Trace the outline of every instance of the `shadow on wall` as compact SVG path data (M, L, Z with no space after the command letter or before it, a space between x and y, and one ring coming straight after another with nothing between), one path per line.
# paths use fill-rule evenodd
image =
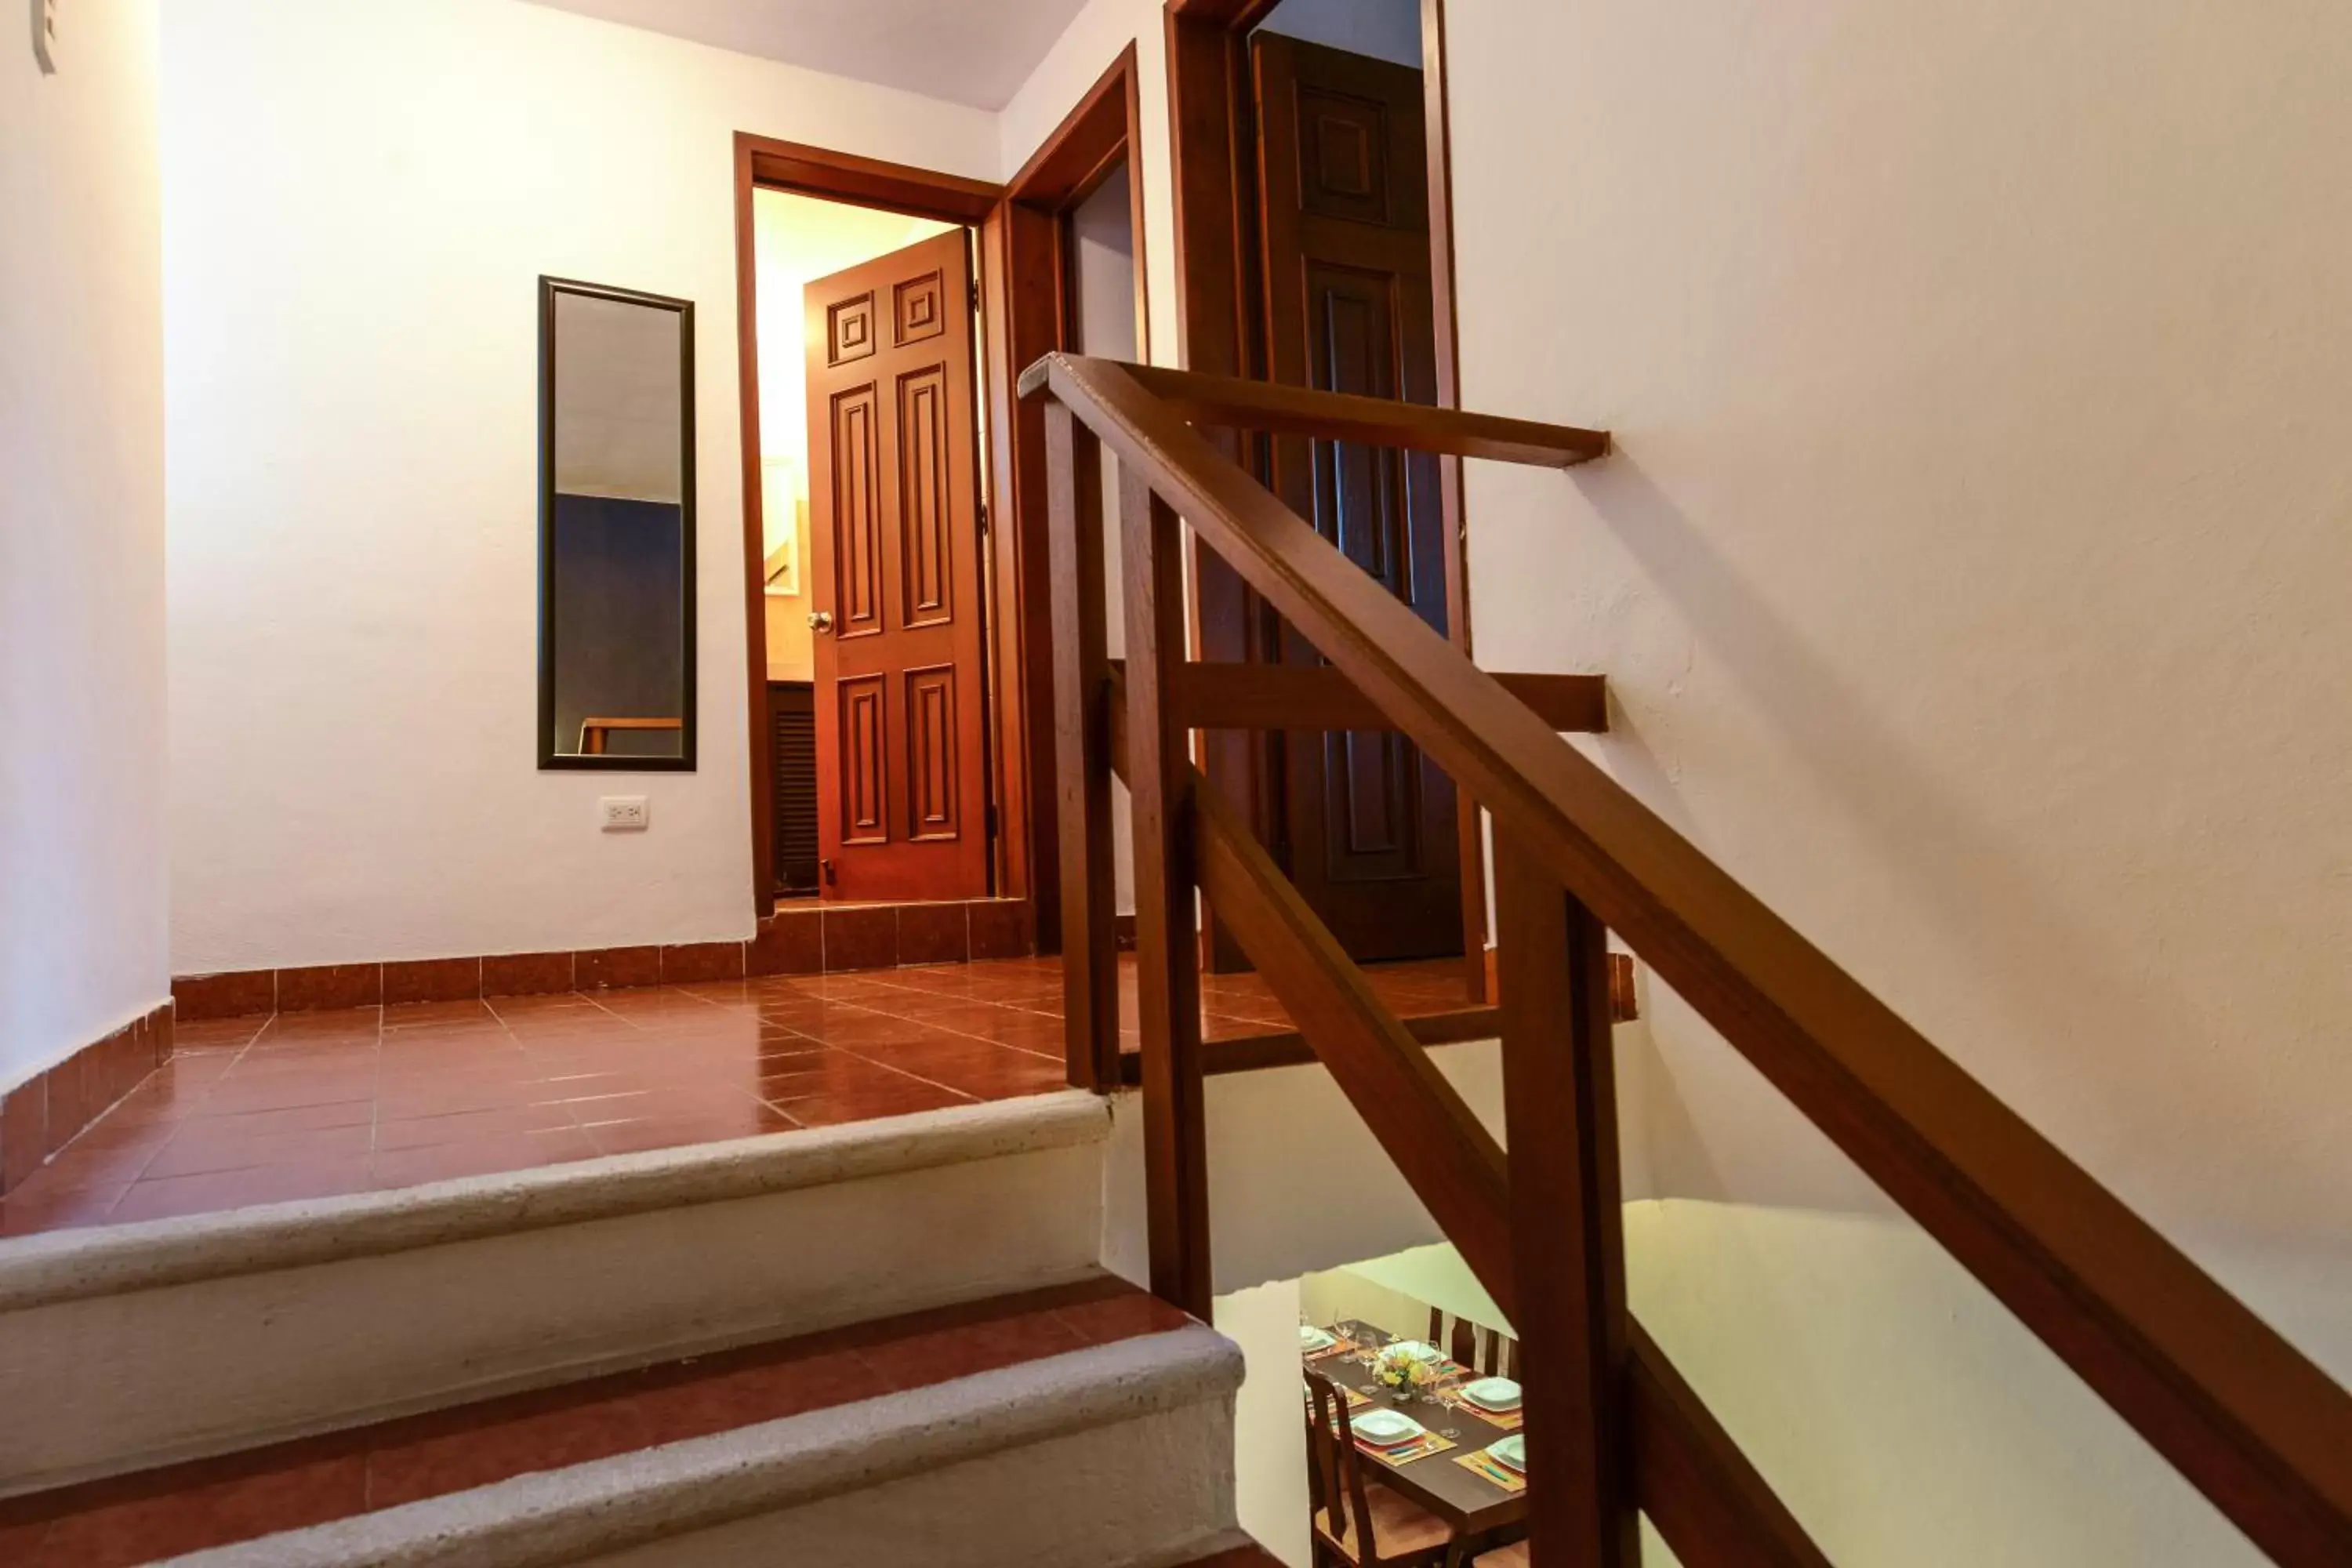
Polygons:
M2215 1114L2221 1125L2254 1126L2263 1121L2244 1076L2225 1070L2229 1059L2184 1037L2182 1019L2195 1017L2197 999L2160 984L2158 970L2129 970L2052 904L2021 859L2027 847L1990 831L1941 783L1875 727L1848 685L1749 589L1690 519L1622 447L1606 463L1568 471L1579 493L1764 717L1778 727L1822 794L1862 829L1937 919L1936 937L1964 956L1978 985L1996 994L2007 1016L2049 1020L2062 1000L2068 1013L2095 1017L2110 1037L2159 1043L2172 1094L2233 1108ZM1696 1151L1695 1108L1670 1095L1654 1100L1663 1117L1651 1150L1659 1196L1732 1197L1703 1159L1678 1166L1676 1151ZM1601 753L1663 817L1687 822L1671 771L1643 746L1622 747L1614 735L1599 742ZM2323 1149L2276 1143L2259 1151L2269 1191L2324 1190ZM1766 1164L1752 1172L1768 1188L1738 1192L1747 1200L1880 1212L1882 1202L1828 1202L1813 1171L1774 1177ZM1665 1014L1657 1015L1661 1078L1695 1088L1696 1074L1674 1071L1681 1051ZM1963 1064L1987 1058L1962 1038L1937 1042ZM2065 975L2063 999L2030 988L2032 976ZM1786 1111L1786 1104L1757 1077L1754 1083ZM2013 1050L1996 1065L2017 1063Z

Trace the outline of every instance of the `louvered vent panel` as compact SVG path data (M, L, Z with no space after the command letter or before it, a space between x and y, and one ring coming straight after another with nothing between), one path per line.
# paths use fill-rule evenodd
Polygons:
M770 688L774 870L779 890L815 890L818 878L818 826L814 716L812 689L802 683L772 683Z

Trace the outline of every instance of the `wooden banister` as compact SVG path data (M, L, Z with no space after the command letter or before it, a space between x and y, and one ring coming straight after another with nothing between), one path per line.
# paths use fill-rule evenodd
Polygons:
M1605 456L1610 447L1607 433L1421 405L1151 366L1122 364L1119 368L1177 419L1194 424L1311 437L1544 467L1570 467ZM1051 374L1045 359L1024 372L1018 385L1024 397L1044 388Z
M1303 666L1194 661L1179 668L1169 691L1182 723L1193 729L1364 731L1393 730L1398 726L1339 669ZM1600 733L1607 731L1605 683L1601 676L1569 674L1501 674L1495 679L1559 732Z
M1097 438L1058 404L1046 409L1046 431L1055 744L1066 1068L1073 1086L1100 1089L1117 1081L1121 1066L1118 1022L1115 880L1108 755L1110 724L1100 453Z
M2352 1401L2322 1372L1984 1088L1461 655L1186 423L1190 416L1257 426L1465 454L1546 461L1501 438L1481 455L1463 429L1390 405L1381 416L1332 409L1325 395L1245 394L1169 381L1170 374L1053 354L1024 374L1024 387L1047 389L1097 433L1129 474L1189 520L1196 533L1495 817L1498 830L1617 934L2275 1562L2315 1568L2352 1562Z
M1232 807L1193 770L1190 795L1202 892L1331 1072L1331 1076L1487 1290L1499 1303L1512 1300L1507 1174L1502 1149L1412 1037L1373 994L1366 979Z
M1544 1184L1507 1175L1502 1151L1429 1061L1410 1025L1392 1017L1240 818L1195 768L1185 791L1202 888L1322 1060L1507 1319L1532 1322L1525 1258L1544 1248L1514 1246L1561 1216L1546 1207ZM1641 1502L1685 1563L1723 1568L1752 1563L1776 1568L1829 1568L1829 1563L1664 1355L1624 1310L1621 1287L1607 1299L1624 1332L1612 1355L1621 1365L1588 1364L1584 1375L1608 1374L1608 1387L1588 1386L1622 1421L1625 1435L1606 1458L1608 1483L1555 1489ZM1615 1139L1592 1132L1608 1119L1606 1071L1569 1100L1584 1123L1568 1136L1541 1120L1554 1100L1546 1052L1520 1050L1509 1099L1524 1125L1517 1141L1542 1164L1565 1157L1607 1173L1586 1209L1613 1218ZM1521 1044L1541 1043L1536 1032L1561 1001L1558 992L1522 981ZM1127 772L1124 670L1110 667L1109 757L1122 777ZM1571 1006L1609 1008L1605 962L1587 930L1586 978ZM1538 1447L1567 1436L1530 1384L1529 1421ZM1616 1563L1637 1564L1629 1510L1601 1522L1618 1532ZM1603 1061L1593 1035L1607 1023L1589 1016L1581 1033L1585 1061ZM1595 1461L1593 1434L1580 1442L1559 1441L1558 1454ZM1543 1350L1522 1342L1539 1378ZM1752 1558L1739 1556L1743 1542L1760 1548ZM1580 1248L1570 1268L1588 1267Z

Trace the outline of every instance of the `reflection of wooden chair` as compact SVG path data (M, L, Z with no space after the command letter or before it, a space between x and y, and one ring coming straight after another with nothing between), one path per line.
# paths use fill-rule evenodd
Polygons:
M1452 1531L1446 1521L1384 1485L1364 1480L1345 1395L1326 1377L1311 1369L1303 1371L1309 1402L1307 1414L1310 1508L1312 1511L1314 1561L1318 1568L1420 1568L1454 1562Z
M1519 1377L1519 1342L1496 1330L1484 1328L1465 1318L1454 1317L1449 1336L1446 1327L1446 1315L1440 1308L1431 1308L1428 1342L1441 1349L1460 1365L1486 1376L1503 1375L1517 1381Z
M683 731L682 718L642 718L600 717L584 719L581 725L579 747L582 755L606 755L611 732L622 731Z

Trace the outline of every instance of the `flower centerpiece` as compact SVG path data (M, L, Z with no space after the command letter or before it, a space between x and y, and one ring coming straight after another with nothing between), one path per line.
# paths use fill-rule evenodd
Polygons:
M1439 1369L1424 1347L1408 1342L1392 1344L1381 1351L1372 1366L1376 1381L1386 1388L1409 1396L1427 1396L1433 1392L1440 1379Z

